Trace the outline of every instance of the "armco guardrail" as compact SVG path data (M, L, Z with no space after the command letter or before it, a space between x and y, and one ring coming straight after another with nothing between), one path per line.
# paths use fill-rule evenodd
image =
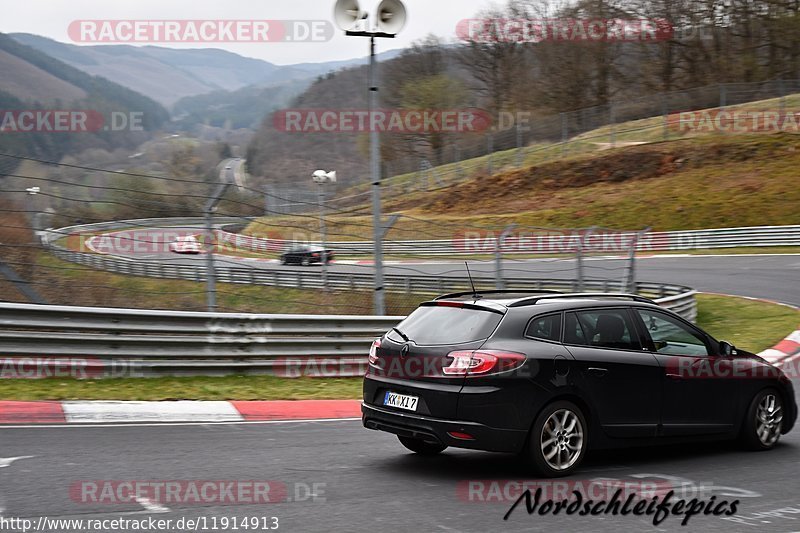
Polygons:
M120 274L166 279L179 279L200 282L205 280L206 265L187 265L167 264L156 261L132 260L111 256L71 251L57 246L51 246L52 254L63 260ZM293 270L264 270L245 267L233 267L217 265L215 269L217 281L224 283L276 286L303 289L323 289L323 280L317 271ZM435 294L466 289L465 280L461 277L410 275L386 275L385 286L387 290L409 293ZM578 281L567 279L504 278L509 288L522 289L549 289L570 292L589 291L618 292L624 289L619 281L585 279L581 288ZM686 287L665 284L637 281L635 285L636 293L657 298L676 298L672 300L665 300L665 306L674 309L688 320L694 320L696 316L693 293ZM327 288L345 290L372 290L374 281L371 273L349 273L329 272L327 276ZM495 282L493 278L476 277L474 280L477 288L494 288Z
M403 317L228 314L78 307L3 303L0 307L0 378L59 376L84 377L140 377L158 375L212 375L238 373L264 373L289 377L310 376L363 376L370 342L401 321ZM686 316L696 316L694 291L685 292L661 299L659 303Z
M637 245L638 252L680 251L749 247L800 246L800 226L765 226L756 227L729 228L664 232L646 232L639 234ZM468 235L452 239L430 240L389 241L383 242L383 250L386 254L426 256L451 255L471 255L483 253L494 253L496 246L494 240L501 232L475 231L472 237ZM577 231L542 231L530 233L531 238L526 238L525 234L519 238L510 237L501 250L503 254L548 254L575 251L579 235ZM217 235L220 241L237 249L259 252L281 250L290 245L288 241L258 238L230 233L220 230ZM366 255L373 253L372 241L341 241L326 243L329 247L341 254ZM616 251L623 253L629 251L624 242L632 242L636 232L615 232L615 241ZM615 248L599 240L600 251L613 252ZM592 252L592 242L586 251Z
M800 246L800 225L789 225L707 229L664 232L645 232L638 235L637 252L680 251L750 247ZM474 235L464 234L452 239L395 241L389 239L382 244L385 254L429 256L493 253L495 249L492 236L496 233L475 230ZM557 252L574 252L579 230L542 230L529 232L533 238L526 240L526 232L515 239L511 238L501 249L503 254L551 254ZM46 243L53 243L59 238L74 234L87 234L124 229L139 229L163 227L200 227L204 223L201 218L180 218L148 219L107 222L69 227L42 233ZM218 228L217 235L220 242L237 249L256 252L279 251L290 245L289 241L259 238L231 233ZM369 241L328 242L328 246L341 254L368 255L373 252L373 243ZM629 251L624 242L625 238L633 239L637 232L613 232L620 252L625 253ZM243 224L242 218L220 217L215 221L220 226ZM591 240L586 251L593 252ZM605 245L602 251L613 252L613 245L609 251Z
M403 317L226 314L13 304L0 304L0 351L3 355L2 378L63 375L82 377L115 377L194 374L266 373L286 376L313 375L362 375L370 342L401 321Z

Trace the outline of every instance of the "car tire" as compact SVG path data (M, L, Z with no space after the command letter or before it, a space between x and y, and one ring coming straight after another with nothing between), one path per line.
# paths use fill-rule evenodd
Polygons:
M758 393L753 399L746 413L741 432L740 439L745 448L756 451L763 451L771 449L778 443L781 434L783 415L783 401L779 392L773 389L765 389Z
M409 450L417 454L425 456L431 456L439 454L447 448L447 446L442 444L428 442L410 437L398 436L398 438L402 445Z
M301 261L301 265L305 267L309 266L310 264L310 260L307 258L303 258Z
M532 467L540 474L547 477L559 477L571 474L578 468L586 453L588 444L588 425L582 410L570 401L557 401L546 406L537 417L531 430L525 452Z

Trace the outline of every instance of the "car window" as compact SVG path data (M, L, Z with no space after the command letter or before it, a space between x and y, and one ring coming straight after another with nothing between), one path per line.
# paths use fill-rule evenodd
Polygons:
M529 324L525 332L525 336L540 339L559 342L561 337L561 314L553 314L532 319Z
M476 309L433 305L419 307L397 326L409 339L420 345L458 344L471 342L489 337L504 316L494 312ZM395 331L390 331L387 335L390 339L396 342L405 342Z
M629 314L624 309L600 309L594 310L580 311L574 314L577 318L576 328L580 328L581 333L576 335L579 341L572 343L588 346L628 350L640 350L640 346Z
M702 336L678 320L664 313L642 309L636 309L643 321L645 328L651 339L657 353L677 355L709 356L705 340Z
M586 345L587 343L582 329L579 324L575 313L567 313L565 316L565 324L564 341L566 344L581 345Z

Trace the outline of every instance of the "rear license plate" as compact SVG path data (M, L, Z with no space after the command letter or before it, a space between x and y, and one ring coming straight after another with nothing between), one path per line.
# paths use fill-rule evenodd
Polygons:
M386 392L384 400L384 405L386 406L398 408L411 411L416 411L418 402L418 397L409 396L391 392Z

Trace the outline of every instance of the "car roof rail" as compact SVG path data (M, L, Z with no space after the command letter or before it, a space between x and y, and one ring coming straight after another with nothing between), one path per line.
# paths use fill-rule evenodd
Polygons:
M509 307L519 307L536 304L541 300L563 299L576 298L607 298L612 299L617 298L630 300L643 303L656 304L656 302L651 299L638 295L622 293L562 293L560 294L549 294L537 297L523 299L509 305Z
M527 293L547 295L560 295L565 294L561 291L542 289L495 289L493 290L467 291L447 294L434 298L434 301L456 298L465 296L476 295L481 296L495 294L520 294Z

